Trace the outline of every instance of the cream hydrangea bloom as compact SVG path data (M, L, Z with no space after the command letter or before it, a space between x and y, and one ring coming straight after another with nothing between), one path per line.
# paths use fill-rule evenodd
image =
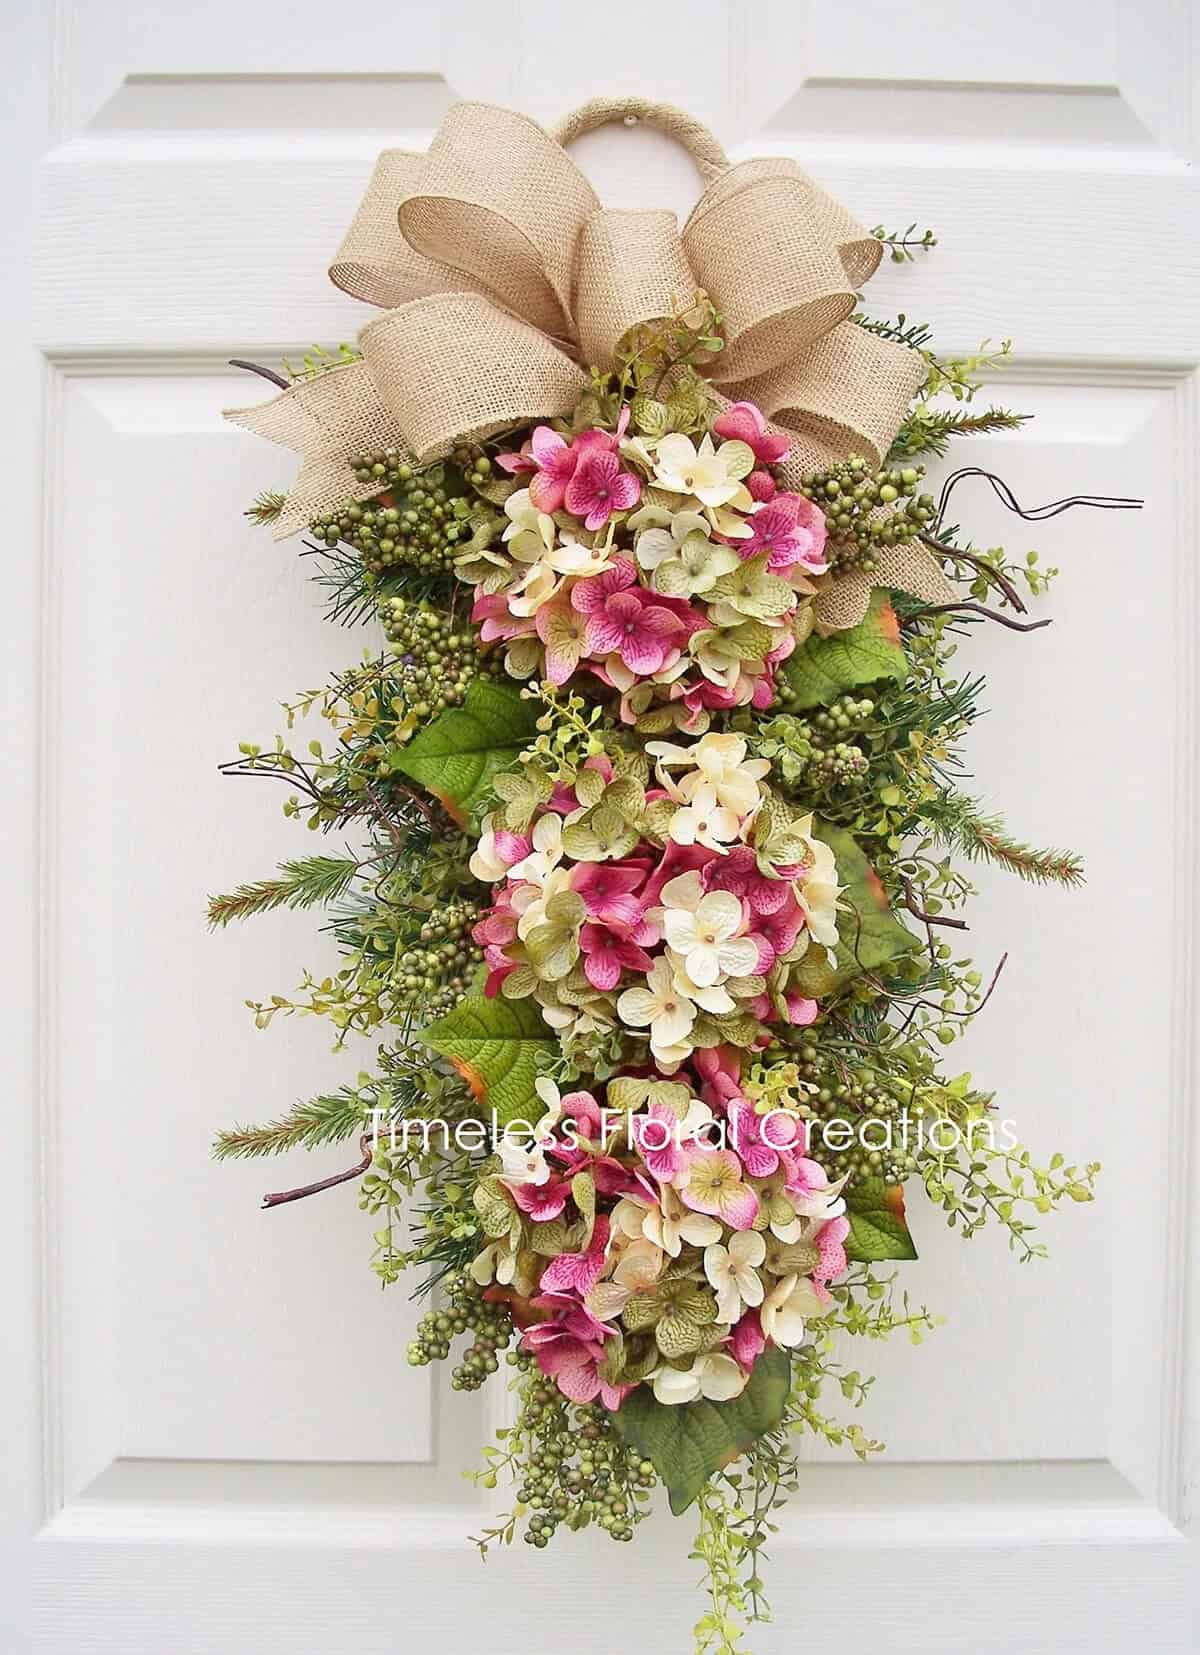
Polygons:
M496 818L491 814L484 818L482 831L475 850L470 857L468 865L471 873L483 883L493 885L505 880L510 865L501 858L496 845Z
M697 789L688 803L679 806L672 817L669 828L670 839L681 845L700 844L715 850L721 850L741 837L741 821L735 812L719 805L714 787L706 786Z
M696 1007L674 984L669 962L660 956L655 962L644 987L637 986L626 989L618 998L617 1011L621 1021L634 1028L649 1028L652 1053L671 1052L673 1048L682 1045L684 1058L691 1050L685 1041L695 1020Z
M663 741L648 742L646 751L656 759L656 777L673 797L686 802L704 787L711 788L721 806L743 816L756 809L761 799L761 780L770 773L769 760L748 758L747 742L740 735L707 733L690 748ZM686 772L677 779L670 773L676 768Z
M765 1296L759 1310L762 1332L770 1340L779 1345L792 1348L801 1342L805 1329L805 1318L822 1315L823 1308L811 1280L807 1277L791 1274L780 1279Z
M764 1297L764 1288L757 1269L765 1260L766 1248L763 1236L755 1230L733 1232L727 1246L719 1243L707 1246L704 1255L705 1275L717 1294L718 1322L732 1325L741 1316L743 1309L761 1304Z
M749 513L754 502L741 481L754 467L754 453L745 443L728 442L716 447L707 433L697 447L690 438L680 433L671 433L657 441L653 483L664 491L695 497L706 509L734 505Z
M652 1379L654 1395L659 1404L682 1405L702 1398L718 1402L731 1400L741 1394L749 1377L733 1358L715 1350L698 1356L689 1369L678 1369L667 1366L658 1369Z
M813 817L810 813L795 823L793 831L805 839L812 860L794 887L804 913L807 927L812 939L828 950L835 949L838 940L837 905L842 888L838 883L836 861L833 850L826 844L812 835Z
M699 873L692 871L671 879L662 889L663 929L668 946L682 957L687 976L703 988L713 986L724 978L752 976L758 963L758 948L749 938L736 935L744 925L741 901L729 891L704 892Z

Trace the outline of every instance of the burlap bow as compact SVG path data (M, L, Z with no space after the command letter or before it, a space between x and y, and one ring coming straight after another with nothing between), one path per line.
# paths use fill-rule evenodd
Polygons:
M230 420L298 451L305 461L276 528L282 537L374 490L354 477L350 459L392 447L423 463L445 456L455 444L573 411L588 381L583 366L610 364L620 340L634 325L670 316L702 289L722 312L725 344L710 375L719 397L753 401L793 441L786 481L856 452L880 463L926 370L920 355L850 323L858 289L878 268L881 244L787 157L729 163L712 133L679 110L639 99L598 99L576 111L551 135L521 113L468 101L450 109L427 152L384 151L329 274L338 287L385 310L359 334L360 359L295 384L263 405L228 411ZM606 210L563 146L607 120L641 119L676 137L691 152L707 188L681 231L673 212ZM938 603L957 595L927 550L911 543L885 551L874 579ZM830 583L817 602L823 630L852 626L865 612L872 581L856 573Z

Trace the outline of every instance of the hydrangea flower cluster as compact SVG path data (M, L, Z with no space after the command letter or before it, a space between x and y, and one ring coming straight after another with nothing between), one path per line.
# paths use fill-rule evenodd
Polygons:
M507 672L520 680L537 675L558 686L582 671L618 693L619 718L645 733L707 730L711 713L747 705L766 709L775 699L774 672L811 625L811 608L800 603L827 568L825 518L812 500L779 489L771 471L789 452L788 438L769 431L758 407L745 401L726 408L699 441L675 431L655 439L628 435L630 409L624 406L613 432L593 428L571 437L546 425L537 426L519 452L498 455L498 463L523 484L504 501L507 524L500 539L468 549L457 561L457 573L475 587L474 615L483 642L502 642Z
M812 814L796 815L764 785L768 761L749 758L743 737L709 732L690 746L652 740L644 750L656 763L643 781L634 758L622 775L605 754L588 759L568 787L532 765L496 781L506 809L489 816L469 866L476 877L496 887L493 902L473 932L488 965L487 995L537 999L547 1021L565 1037L616 1028L647 1039L649 1056L662 1074L671 1075L696 1052L728 1044L749 1049L765 1043L770 1022L810 1023L818 1007L795 987L794 969L813 945L830 953L837 943L837 874L833 851L812 833Z
M780 1100L761 1114L740 1089L741 1054L718 1048L698 1053L674 1081L647 1074L610 1079L602 1105L593 1091L561 1092L548 1078L536 1083L546 1113L535 1123L513 1123L472 1196L488 1241L471 1266L473 1280L510 1304L523 1347L567 1398L616 1411L636 1384L648 1384L660 1404L731 1400L743 1391L755 1362L768 1344L793 1348L804 1338L806 1319L821 1315L830 1298L825 1284L845 1270L848 1226L840 1188L806 1152L804 1122Z

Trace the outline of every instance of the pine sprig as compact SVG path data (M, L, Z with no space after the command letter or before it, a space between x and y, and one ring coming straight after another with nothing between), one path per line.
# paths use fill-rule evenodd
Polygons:
M960 795L945 794L933 812L930 827L935 836L971 860L987 860L1006 868L1028 882L1038 884L1055 883L1074 888L1084 883L1085 875L1082 860L1076 853L1067 850L1034 848L1015 839L1006 831L1002 818L984 815L975 801Z
M961 410L927 410L922 407L911 413L901 426L891 451L892 457L908 457L923 453L932 453L939 457L944 455L953 437L1017 429L1032 416L993 406L977 412Z
M286 495L281 492L268 490L260 493L244 514L256 524L261 526L276 520L286 505Z
M357 859L315 856L281 864L278 871L283 877L241 885L229 894L211 897L208 904L208 918L211 928L223 927L231 921L285 906L293 910L329 904L345 892L362 865Z
M297 1104L286 1116L261 1126L236 1126L221 1132L215 1140L213 1153L216 1159L243 1159L279 1154L298 1147L311 1149L343 1140L362 1130L366 1118L359 1093L352 1087L343 1087L335 1094L321 1095Z

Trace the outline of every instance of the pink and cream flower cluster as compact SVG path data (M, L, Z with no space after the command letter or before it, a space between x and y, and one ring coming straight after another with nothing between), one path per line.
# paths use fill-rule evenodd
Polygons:
M538 1122L514 1123L499 1145L495 1171L482 1180L474 1202L489 1240L471 1266L476 1281L510 1302L526 1348L567 1397L616 1409L636 1384L649 1384L661 1404L732 1399L743 1390L756 1359L768 1345L795 1347L806 1337L806 1323L824 1314L830 1295L826 1284L846 1269L846 1221L840 1188L806 1152L804 1123L794 1108L783 1104L760 1115L739 1086L741 1053L719 1047L702 1053L672 1082L654 1072L621 1075L608 1082L602 1104L591 1090L561 1094L548 1079L536 1084L545 1113Z
M569 786L532 783L535 799L518 829L502 812L489 817L469 866L495 892L492 905L473 932L488 965L487 994L536 998L547 1021L566 1037L615 1030L646 1041L648 1056L662 1073L672 1073L697 1050L730 1043L747 1049L763 1045L771 1022L812 1022L818 1006L799 989L795 971L811 946L830 954L837 942L837 872L832 850L814 834L811 815L794 816L764 785L768 761L749 758L741 736L708 733L689 746L650 741L645 750L656 766L647 786L632 775L617 776L607 757L590 758Z
M788 440L770 430L752 403L736 403L719 416L699 442L676 431L655 439L628 436L629 409L623 409L614 431L588 430L571 438L545 424L535 428L521 449L497 458L521 485L506 498L503 538L462 554L457 572L475 588L474 616L483 642L503 645L507 670L518 679L538 675L558 686L583 673L616 694L621 719L647 733L677 729L701 734L713 711L773 704L775 671L807 632L814 578L825 572L826 527L821 510L804 496L780 490L769 468L787 456Z

